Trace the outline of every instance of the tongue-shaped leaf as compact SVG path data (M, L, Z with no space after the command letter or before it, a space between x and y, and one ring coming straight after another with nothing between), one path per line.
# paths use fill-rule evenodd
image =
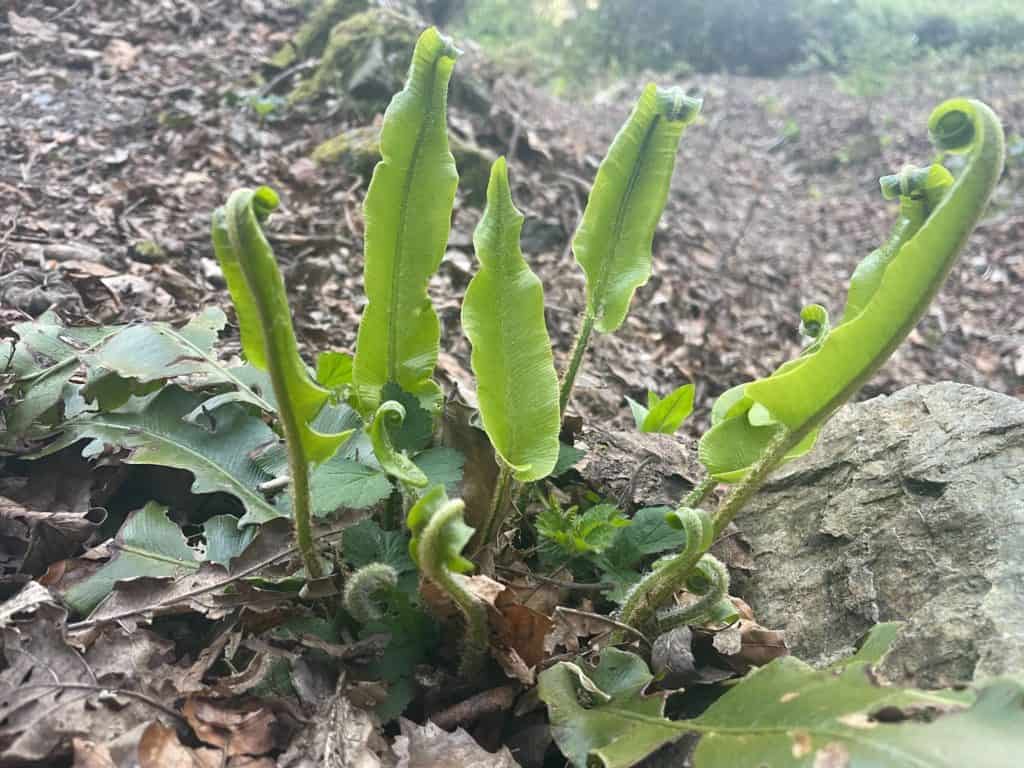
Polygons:
M487 206L473 238L480 268L467 289L462 310L462 325L472 345L472 366L477 378L477 392L483 425L495 449L520 482L531 482L548 476L558 460L560 423L558 378L554 368L552 350L544 316L544 293L540 282L527 265L520 250L519 239L523 218L513 204L504 158L499 158L493 165L487 192Z
M356 391L365 414L372 412L380 402L380 391L389 381L399 384L406 392L428 397L438 391L431 379L439 351L440 325L427 294L427 284L439 265L445 251L458 176L448 142L445 117L448 82L458 51L432 27L424 31L417 43L405 88L394 97L386 110L381 135L382 161L376 166L365 200L365 290L368 301L359 328L353 372Z

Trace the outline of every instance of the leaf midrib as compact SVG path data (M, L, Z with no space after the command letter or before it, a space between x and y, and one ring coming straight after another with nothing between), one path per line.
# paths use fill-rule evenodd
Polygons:
M600 299L594 310L595 317L602 319L607 302L607 283L611 266L615 261L622 238L625 218L632 204L632 198L639 181L641 171L647 162L648 149L662 116L655 114L641 142L636 161L632 167L625 191L616 213L616 217L613 227L612 240L608 258L602 260L599 269L594 294Z
M444 55L442 51L435 56L431 64L430 88L425 109L425 118L420 124L411 155L410 169L404 178L401 201L399 208L399 229L395 247L394 262L391 278L390 307L388 321L387 380L399 383L397 357L398 336L396 319L399 311L398 293L404 260L406 235L408 220L409 198L414 187L413 183L420 170L420 156L428 128L432 126L438 64Z

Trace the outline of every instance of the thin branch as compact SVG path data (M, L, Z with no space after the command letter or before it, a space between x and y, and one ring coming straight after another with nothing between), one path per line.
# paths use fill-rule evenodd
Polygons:
M175 596L169 599L146 606L121 612L110 616L82 621L67 625L68 631L76 631L93 627L97 625L109 623L169 607L201 595L218 590L232 583L247 577L283 559L299 552L298 546L293 546L222 580ZM318 542L325 541L342 534L344 530L332 530L314 538Z

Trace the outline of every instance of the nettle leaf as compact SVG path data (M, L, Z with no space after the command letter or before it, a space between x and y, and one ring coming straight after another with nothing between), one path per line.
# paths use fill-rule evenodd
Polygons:
M415 487L425 487L428 483L428 478L404 452L397 449L393 443L392 433L400 430L406 414L404 407L395 401L385 401L378 407L368 430L375 457L384 471L403 482Z
M471 364L477 379L477 392L482 423L498 455L520 482L532 482L548 476L555 467L559 453L559 385L544 315L544 295L542 285L523 259L519 243L523 217L513 204L504 158L500 158L493 164L487 191L487 206L474 235L474 246L481 267L468 286L462 308L462 326L472 346Z
M66 327L54 312L48 311L35 321L15 324L12 329L20 337L10 358L10 370L14 377L13 388L21 395L7 413L7 430L11 436L23 434L47 412L60 402L65 388L78 368L81 354L101 344L107 338L118 333L122 328L112 326L90 327ZM8 358L6 354L2 359L6 365Z
M353 568L357 569L376 562L380 562L390 566L400 574L416 571L415 564L409 554L409 535L403 531L384 531L377 522L371 519L365 519L345 529L343 533L343 549L345 561Z
M676 151L684 129L699 113L702 101L687 96L680 88L661 89L650 83L644 90L631 115L616 137L599 169L581 222L573 240L573 251L587 278L587 311L600 332L613 332L623 323L635 289L646 283L651 273L651 248L655 228L665 205L674 168Z
M894 238L899 247L880 257L874 255L855 272L844 320L832 330L816 352L798 359L793 367L746 385L745 395L760 404L791 431L800 432L828 415L848 399L883 363L919 321L946 278L966 240L980 218L1002 173L1004 152L1003 131L995 114L980 101L956 98L939 106L931 115L928 128L939 150L969 153L965 168L950 187L949 174L940 167L905 170L900 177L883 179L883 191L901 196L901 218ZM913 233L907 238L900 228Z
M668 551L675 551L684 545L686 537L683 531L672 527L666 520L666 516L672 508L659 506L639 509L634 515L630 525L619 530L605 553L605 557L618 568L635 568L645 557Z
M457 450L446 446L439 446L420 452L412 460L428 479L429 485L443 485L448 492L454 492L462 481L465 456Z
M381 390L387 382L395 382L412 394L432 399L439 391L431 379L439 351L440 325L427 294L427 284L443 259L458 178L454 160L449 150L445 115L448 84L458 50L432 27L418 38L405 88L393 98L385 113L380 142L382 159L375 168L365 201L365 291L368 301L359 327L353 373L358 398L365 413L373 411L381 401Z
M381 390L381 400L399 402L406 411L399 427L391 429L391 438L396 449L412 453L424 449L431 441L433 433L433 417L421 404L416 396L403 390L397 383L390 382Z
M336 456L316 468L311 476L312 510L314 515L321 517L334 512L340 508L361 509L370 507L386 499L392 493L392 483L384 473L359 463Z
M537 517L536 526L538 534L544 539L556 546L570 556L575 556L602 552L612 543L620 529L627 527L632 523L618 508L610 504L600 504L592 507L582 514L577 514L575 507L564 510L554 507L543 510Z
M881 658L881 647L894 636L891 625L879 625L865 643L868 652L835 670L816 670L792 657L782 657L747 675L696 719L673 722L662 717L662 698L641 693L652 678L641 658L613 649L605 651L596 670L564 662L540 674L538 692L549 708L553 737L573 765L628 768L661 746L690 733L700 737L691 761L695 768L723 768L751 764L781 768L836 764L851 768L899 765L941 768L968 765L983 768L1004 768L1007 758L1024 748L1024 686L1017 680L997 679L984 684L976 691L925 691L876 685L868 662ZM928 722L916 722L914 713L929 712Z
M143 577L177 577L199 568L200 560L198 553L189 546L180 528L167 518L167 508L151 501L145 507L130 514L116 536L111 559L96 572L67 591L63 597L69 606L79 614L88 614L110 593L118 581Z
M307 459L314 463L322 462L334 454L351 433L323 434L309 426L330 398L330 391L316 383L300 356L291 320L291 313L283 280L272 250L263 233L261 224L279 204L277 194L267 186L255 190L243 189L232 192L226 205L215 212L213 218L213 239L215 253L220 264L239 318L243 352L251 365L272 375L280 399L287 399L287 411L280 414L287 428L293 430Z
M671 434L677 431L685 419L692 413L694 405L695 388L693 384L687 384L676 389L663 399L653 392L648 391L648 402L646 407L627 397L637 429L641 432Z
M146 464L173 467L191 472L195 479L191 489L193 493L225 492L237 496L247 512L239 521L239 525L261 523L282 515L256 488L273 477L255 462L251 455L261 447L276 441L278 437L262 420L236 404L219 408L215 428L205 429L184 421L183 417L196 407L201 398L171 385L136 409L128 407L116 412L85 415L66 423L59 438L38 455L48 455L81 440L89 440L81 452L84 457L99 456L108 447L131 451L124 461L130 464Z

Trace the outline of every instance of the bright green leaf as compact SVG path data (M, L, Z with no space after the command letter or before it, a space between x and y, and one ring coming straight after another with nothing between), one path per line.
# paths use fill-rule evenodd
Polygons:
M701 101L687 96L680 88L661 89L650 83L644 90L633 112L616 137L599 169L581 222L573 240L573 251L587 278L587 311L599 331L612 332L621 325L627 313L634 291L648 280L651 270L651 249L654 232L667 198L678 146L683 130L699 113Z
M460 514L445 525L439 543L438 566L456 574L468 572L474 568L473 563L461 556L461 552L472 537L474 529L466 524ZM449 501L443 486L437 485L429 489L411 509L407 517L407 525L411 532L410 551L414 560L418 560L419 540L431 520Z
M353 359L351 355L339 352L323 352L318 355L316 365L316 380L322 386L332 391L336 391L352 384Z
M678 388L662 399L651 393L649 409L645 414L639 428L641 432L672 434L678 430L682 423L692 412L694 405L695 388L693 384L687 384Z
M130 514L118 533L111 559L95 573L71 588L64 596L65 601L79 614L88 614L110 593L118 581L143 577L162 577L173 578L198 569L199 559L196 552L189 547L180 528L167 518L167 508L150 501L145 507Z
M430 396L438 391L431 378L439 350L440 326L426 291L430 277L436 272L445 251L458 175L449 149L445 119L448 83L458 51L433 28L427 29L417 42L405 88L393 98L385 113L380 142L383 160L376 166L365 200L365 290L368 301L359 328L353 373L358 397L364 412L372 412L381 401L381 390L389 381L418 396Z
M504 159L500 157L492 166L485 212L474 234L474 245L481 267L468 286L462 308L462 326L472 346L471 364L476 375L481 421L496 451L520 482L532 482L550 475L559 457L559 384L544 316L544 293L540 282L527 265L518 245L523 219L512 201Z
M772 415L792 431L800 432L831 414L879 368L920 319L945 280L962 247L983 212L1002 171L1004 150L1003 133L997 117L981 102L959 98L940 105L930 117L929 128L933 139L942 151L970 152L965 169L950 188L942 170L933 168L916 177L905 175L894 181L882 180L887 193L894 184L902 198L903 219L907 219L907 207L924 213L923 222L903 243L897 231L898 250L857 269L851 285L850 301L841 324L832 330L817 351L802 358L787 370L746 385L745 394L768 409ZM908 185L922 184L920 192Z
M397 449L393 444L391 434L400 430L406 413L402 405L394 401L385 401L378 407L368 430L375 457L385 472L412 486L423 487L429 483L427 477L404 452Z

